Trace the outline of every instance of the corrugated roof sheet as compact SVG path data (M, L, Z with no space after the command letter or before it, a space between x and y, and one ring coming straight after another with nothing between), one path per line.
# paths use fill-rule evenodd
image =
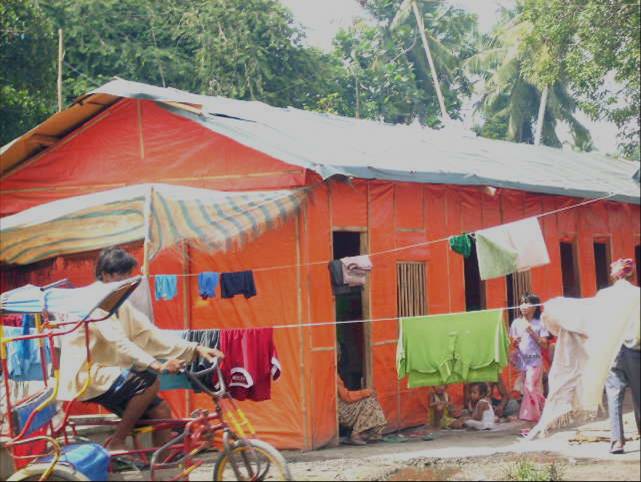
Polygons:
M615 200L640 204L640 184L633 179L639 168L639 163L613 158L597 153L580 153L552 148L485 139L461 128L452 127L436 130L414 125L394 125L312 112L291 108L277 108L261 103L198 95L176 90L117 79L108 83L85 96L84 101L93 94L153 100L178 115L189 118L211 130L229 137L240 143L291 164L308 168L324 178L339 175L359 178L462 185L488 185L532 192L590 198L616 193Z

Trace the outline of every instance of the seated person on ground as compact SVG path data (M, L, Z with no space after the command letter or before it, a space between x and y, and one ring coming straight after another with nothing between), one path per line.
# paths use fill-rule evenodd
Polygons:
M160 384L156 372L176 373L198 355L212 362L215 357L223 357L222 353L216 349L189 342L158 329L148 318L126 301L113 316L103 321L89 323L89 348L92 359L90 378L86 361L85 330L81 328L70 334L62 337L60 395L60 400L72 400L80 393L79 401L97 403L122 417L108 446L113 450L126 450L126 438L140 419L167 419L172 417L169 405L158 395ZM131 255L119 248L109 248L102 251L96 264L96 278L103 282L113 282L128 279L137 263ZM160 446L169 441L172 436L171 430L160 430L152 432L152 439L155 446ZM166 360L163 364L157 360ZM88 388L82 390L86 383Z
M489 384L490 388L491 400L495 415L503 421L509 422L513 422L518 420L520 405L518 401L512 397L502 380L500 377L498 382Z
M453 414L455 410L452 404L450 404L449 397L446 391L446 385L441 385L434 388L430 395L429 411L430 419L430 423L435 429L448 428L455 419L449 414Z
M341 377L337 373L338 410L339 424L351 430L349 443L353 445L366 445L367 442L376 442L382 440L383 431L387 424L386 418L373 390L367 389L351 391L347 389ZM340 348L338 348L338 355L340 360Z
M459 429L465 427L477 430L489 430L495 428L495 415L489 395L489 390L486 383L476 383L471 385L469 393L470 403L468 409L471 415L466 415L452 422L451 427Z

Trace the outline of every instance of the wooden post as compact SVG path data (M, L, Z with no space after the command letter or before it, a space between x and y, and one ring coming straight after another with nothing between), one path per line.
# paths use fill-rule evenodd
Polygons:
M444 99L440 86L436 69L431 53L422 16L418 7L416 0L412 0L412 8L416 19L417 25L430 68L436 93L440 108L443 121L451 120L450 119L445 106Z
M188 241L183 241L181 244L182 258L182 267L183 309L183 330L189 330L192 328L191 323L191 282L189 277L191 265L190 260L190 253ZM191 394L191 390L185 390L185 402L186 416L189 417L192 411Z
M58 108L58 112L62 111L63 107L62 90L62 74L64 53L63 46L63 30L61 27L58 31L58 67L57 86Z
M154 192L153 187L151 187L145 200L144 215L144 233L143 258L142 275L148 278L149 276L149 266L150 262L149 257L149 253L151 233L151 211L153 192Z

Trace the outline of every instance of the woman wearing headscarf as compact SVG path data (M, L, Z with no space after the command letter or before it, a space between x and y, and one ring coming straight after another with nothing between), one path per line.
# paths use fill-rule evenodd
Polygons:
M353 390L348 390L340 376L341 375L337 375L338 409L339 423L345 427L351 429L351 434L349 440L349 444L354 445L365 445L369 442L377 442L382 440L383 431L387 424L387 421L375 392L371 389ZM339 346L338 353L339 361L341 356L341 351Z
M612 430L610 452L614 454L624 454L625 439L623 421L623 403L626 388L630 387L632 392L637 427L641 434L640 411L639 403L640 397L640 377L641 347L639 317L637 313L635 318L630 321L623 344L606 382L606 389L611 426ZM621 285L632 285L629 281L634 271L634 261L630 259L620 259L611 264L611 276L614 281L614 286Z

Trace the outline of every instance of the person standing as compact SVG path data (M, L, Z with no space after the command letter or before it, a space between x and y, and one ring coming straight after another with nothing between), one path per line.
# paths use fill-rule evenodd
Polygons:
M543 374L544 368L542 351L547 349L547 340L549 335L541 320L541 302L539 297L534 294L526 293L521 298L520 312L522 316L514 321L510 329L510 336L513 345L516 349L515 355L512 360L516 368L522 372L523 382L523 397L520 408L519 419L531 422L538 422L541 416L545 401L543 386Z
M638 431L641 435L640 395L641 387L640 379L641 375L641 329L639 313L635 313L629 321L625 339L615 362L610 371L606 384L606 391L611 427L611 437L610 454L624 454L625 440L623 421L623 404L626 388L630 387L633 399L635 416ZM634 261L630 259L620 259L611 264L611 277L614 281L614 285L610 289L625 288L632 284L627 280L632 276L634 269Z

